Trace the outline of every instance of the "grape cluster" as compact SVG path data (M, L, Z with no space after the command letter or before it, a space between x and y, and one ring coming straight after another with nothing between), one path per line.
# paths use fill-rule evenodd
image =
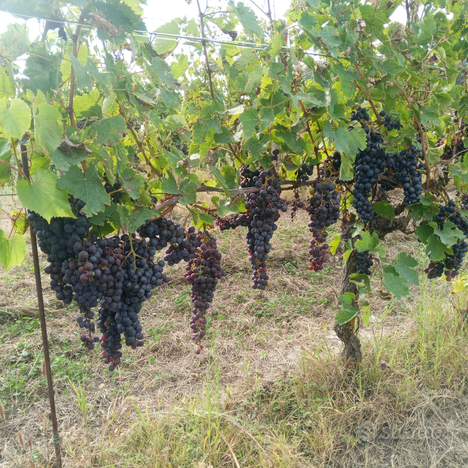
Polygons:
M457 195L460 196L460 202L462 209L467 210L468 210L468 195L467 193L460 194Z
M73 293L70 287L64 283L64 279L63 264L69 260L75 258L74 244L80 241L89 231L92 225L88 220L80 211L86 204L80 200L72 200L70 204L72 211L76 218L52 218L49 222L38 214L32 211L28 215L28 219L32 226L34 234L37 236L39 248L47 255L47 260L51 263L45 268L45 272L51 277L50 287L55 291L57 299L63 301L67 304L71 304L73 297Z
M356 111L351 114L351 120L354 121L369 121L370 119L369 113L368 113L367 109L358 106L356 110Z
M309 176L313 175L314 166L315 165L311 164L302 163L298 170L296 172L296 180L300 182L305 182L309 180Z
M457 144L455 151L455 157L454 161L457 162L464 162L465 155L468 151L468 148L466 148L464 143L465 142L461 141ZM451 160L453 157L454 152L453 151L453 145L449 145L451 146L446 146L443 154L441 157L442 160Z
M431 261L425 271L429 279L437 278L445 274L447 281L450 281L459 274L465 256L468 251L468 243L459 239L452 247L453 254L445 253L444 261L436 262ZM433 221L436 222L441 231L446 221L452 222L456 227L462 231L465 236L468 236L468 220L461 215L457 208L455 202L451 200L448 204L439 206L439 213L433 217Z
M143 302L152 297L152 290L163 283L169 281L163 271L165 264L164 260L155 261L154 257L156 250L151 244L144 239L138 240L133 232L130 237L127 233L120 238L114 238L113 253L117 258L117 264L120 257L124 259L119 265L112 265L111 269L113 281L109 283L104 297L100 302L98 324L102 333L100 342L103 349L101 356L108 365L111 372L120 363L122 343L120 335L124 335L126 345L135 348L143 345L143 335L139 317Z
M310 245L310 265L309 269L316 271L322 271L328 249L328 244L324 244L328 234L326 229L338 221L340 213L340 199L335 184L317 179L313 181L313 187L307 210L310 216L309 229L313 236Z
M268 283L268 276L266 273L266 261L271 248L270 241L274 232L277 228L276 221L280 218L279 210L286 212L288 208L280 197L281 187L278 178L272 177L274 174L272 170L267 171L261 170L251 171L247 166L241 167L241 173L243 180L240 187L255 187L262 190L257 192L253 192L247 195L245 204L250 222L248 232L246 236L248 246L249 258L253 272L253 289L259 289L264 290Z
M191 285L192 289L192 300L193 304L192 315L190 326L193 332L193 339L198 345L197 353L198 355L203 347L199 342L206 335L206 312L212 302L218 281L218 280L226 275L225 271L221 268L221 253L217 247L216 240L205 233L198 232L196 235L194 226L188 229L189 237L196 246L196 252L195 257L190 260L186 268L186 272L185 276Z
M354 164L354 170L355 182L353 192L354 197L353 201L353 205L362 223L366 224L373 220L374 215L372 203L369 199L371 194L371 189L377 181L379 175L383 173L385 168L394 164L391 158L387 158L387 154L380 145L383 141L381 135L375 132L367 130L366 137L367 145L365 149L357 153Z
M422 154L420 149L412 145L410 149L387 155L388 167L392 168L394 178L403 186L404 194L403 206L408 206L419 202L423 189L421 184L422 180L418 170L420 164L419 161ZM397 187L386 181L382 181L382 186L387 190ZM385 171L385 175L389 176L389 171Z
M274 162L278 161L279 157L279 151L278 149L274 149L270 155L271 162L272 161Z
M150 247L158 251L168 246L164 259L169 266L177 264L182 260L187 261L194 257L196 246L191 244L190 240L186 238L186 236L184 228L165 218L160 218L152 221L148 221L136 231L144 238L149 238L149 243Z
M111 199L114 203L118 203L122 197L123 194L121 190L122 188L121 182L117 181L112 185L110 183L106 178L104 187L106 192L106 193L110 194Z
M369 251L358 252L357 250L356 254L357 258L357 273L362 274L371 275L371 271L370 269L373 265L373 259L371 254L370 256Z
M382 117L384 117L382 124L386 127L388 131L395 130L399 130L403 127L402 126L400 122L395 120L392 120L392 116L385 111L386 110L381 110L379 114Z
M217 223L220 227L220 230L223 231L231 229L235 229L240 226L246 227L250 226L251 218L247 213L240 213L242 214L229 216L225 218L218 218Z

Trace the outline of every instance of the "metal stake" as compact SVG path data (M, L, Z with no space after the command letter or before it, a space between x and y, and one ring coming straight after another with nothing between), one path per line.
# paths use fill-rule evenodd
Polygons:
M36 238L31 225L30 227L31 243L33 256L35 279L39 313L41 327L44 356L47 379L50 407L50 412L52 421L53 433L53 440L55 448L57 468L62 468L62 463L60 445L60 436L58 432L58 426L56 412L53 383L49 350L47 330L45 315L42 286L41 281L39 261ZM25 145L21 145L21 151L23 171L29 183L30 181L29 168L27 154L27 149Z

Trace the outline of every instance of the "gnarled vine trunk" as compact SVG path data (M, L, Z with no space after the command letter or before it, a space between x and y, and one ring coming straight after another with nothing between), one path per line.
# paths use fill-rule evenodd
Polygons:
M341 354L343 366L350 371L354 371L358 369L362 358L361 345L358 335L360 319L359 316L344 324L336 324L334 328L335 332L340 340L344 343L344 348ZM380 216L375 214L374 218L367 228L371 234L378 230L380 240L390 233L398 230L405 233L407 229L410 219L409 214L399 217L404 211L403 205L399 205L395 207L395 213L397 217L392 220ZM350 281L350 276L357 272L357 266L358 260L354 249L346 262L343 273L340 295L350 292L355 294L357 302L359 295L358 288L354 283ZM346 242L352 238L352 229L355 221L350 221L342 230L341 237L343 242ZM375 201L387 200L387 193L379 189L374 200Z
M361 348L361 344L357 334L359 327L359 316L346 323L335 325L334 329L338 337L344 344L344 348L341 354L342 358L342 362L345 367L350 370L354 370L358 369L362 358ZM341 289L341 295L342 295L348 292L354 293L358 298L358 291L356 285L350 281L350 276L355 273L357 273L357 256L355 251L353 251L346 262L343 274Z

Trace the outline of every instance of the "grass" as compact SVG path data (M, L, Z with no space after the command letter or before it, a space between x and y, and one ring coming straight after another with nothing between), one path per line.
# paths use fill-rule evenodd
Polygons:
M467 332L463 318L449 295L450 285L426 280L422 274L420 288L411 287L411 296L400 301L381 298L379 292L380 272L402 249L412 254L422 266L428 261L418 245L399 234L388 237L386 258L374 268L372 279L374 288L371 324L361 330L364 357L360 372L352 379L346 377L339 361L340 344L333 331L333 317L338 309L337 291L342 271L339 259L330 259L324 272L309 272L307 218L301 214L293 225L285 218L274 236L269 268L271 280L268 292L250 290L250 271L244 250L243 234L231 231L219 233L219 246L225 254L223 264L229 276L219 284L208 325L207 347L200 356L194 355L187 324L191 309L190 291L183 279L184 267L166 269L173 282L158 289L140 314L147 344L136 352L125 350L122 367L109 375L96 353L85 351L77 339L76 308L60 306L46 285L45 298L61 437L66 467L104 467L108 468L167 467L213 468L224 467L290 467L403 466L407 467L468 466L466 442L468 414L466 375L468 355ZM53 452L45 380L41 372L42 358L39 323L37 317L30 257L0 277L0 287L0 399L6 411L6 421L0 421L1 448L0 468L53 467Z
M375 336L362 339L365 355L360 372L352 379L346 378L326 339L304 349L299 368L280 379L267 383L249 381L248 391L233 390L220 384L221 369L216 357L216 349L212 349L202 388L193 398L185 398L152 412L132 401L132 411L136 417L133 425L125 435L115 438L111 430L100 444L93 446L93 466L120 467L297 467L386 466L390 458L396 461L394 466L438 467L437 461L442 456L448 466L466 466L467 453L463 443L467 433L466 371L468 362L467 328L457 311L439 299L429 285L425 285L416 316L411 318L411 325L397 337L376 332ZM251 376L249 363L245 362L238 372ZM69 445L76 456L77 445ZM447 443L451 448L450 453L444 453ZM405 457L398 456L403 450Z

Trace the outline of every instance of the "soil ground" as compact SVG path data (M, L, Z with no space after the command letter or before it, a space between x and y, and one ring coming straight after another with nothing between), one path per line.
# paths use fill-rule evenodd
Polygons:
M145 337L145 346L137 350L125 349L122 364L113 374L108 372L97 351L91 352L81 346L76 322L77 308L63 306L51 293L46 274L42 275L60 428L65 444L65 467L86 466L131 467L141 466L246 467L255 465L235 452L239 449L224 432L224 455L214 461L193 455L190 463L176 462L172 457L142 462L132 456L136 434L146 422L159 420L163 415L206 400L206 391L215 392L224 412L245 424L245 433L275 433L275 447L281 445L282 454L262 462L257 466L416 466L468 466L468 448L466 436L467 404L464 385L460 378L466 371L467 362L462 360L449 382L446 378L439 385L421 386L417 400L412 393L415 368L396 369L388 351L382 352L373 344L387 340L411 339L421 332L421 308L433 301L452 310L448 297L451 285L429 282L421 276L421 289L413 287L410 296L399 301L388 297L380 287L379 272L403 250L413 255L424 268L425 254L414 240L400 233L390 235L385 239L386 257L375 265L372 280L372 314L369 326L362 328L360 334L364 342L365 366L375 370L386 379L385 402L378 406L379 392L375 387L370 398L344 386L338 358L341 346L333 331L342 272L341 252L330 258L324 270L317 273L308 271L308 245L310 241L306 213L299 211L293 224L288 214L280 220L269 262L270 285L266 292L252 290L243 230L218 232L218 242L227 276L219 285L211 311L206 347L199 356L195 354L188 323L191 312L190 289L184 278L185 264L166 269L171 282L159 288L144 306L141 316ZM0 273L0 397L5 413L5 421L0 420L0 467L52 466L53 454L48 413L47 389L42 369L43 358L30 247L22 265ZM437 439L419 441L414 438L391 437L387 440L359 436L381 420L427 427L430 417L445 428ZM316 390L324 398L322 414L317 409L297 422L297 414L287 409L288 403L301 401L297 389L320 382L328 388ZM341 411L343 415L335 435L328 422L324 436L307 440L306 433L321 430L316 418L331 422ZM113 448L109 455L98 457L104 439L114 441L121 451ZM453 326L453 317L447 312L442 326ZM407 398L403 397L405 378L410 380ZM287 407L272 412L279 400ZM389 404L388 388L397 388ZM430 354L427 350L413 347L415 353ZM390 411L398 399L398 415ZM314 421L315 428L305 425L304 420ZM449 424L456 425L456 430L447 430ZM43 254L40 263L45 266L46 260Z

